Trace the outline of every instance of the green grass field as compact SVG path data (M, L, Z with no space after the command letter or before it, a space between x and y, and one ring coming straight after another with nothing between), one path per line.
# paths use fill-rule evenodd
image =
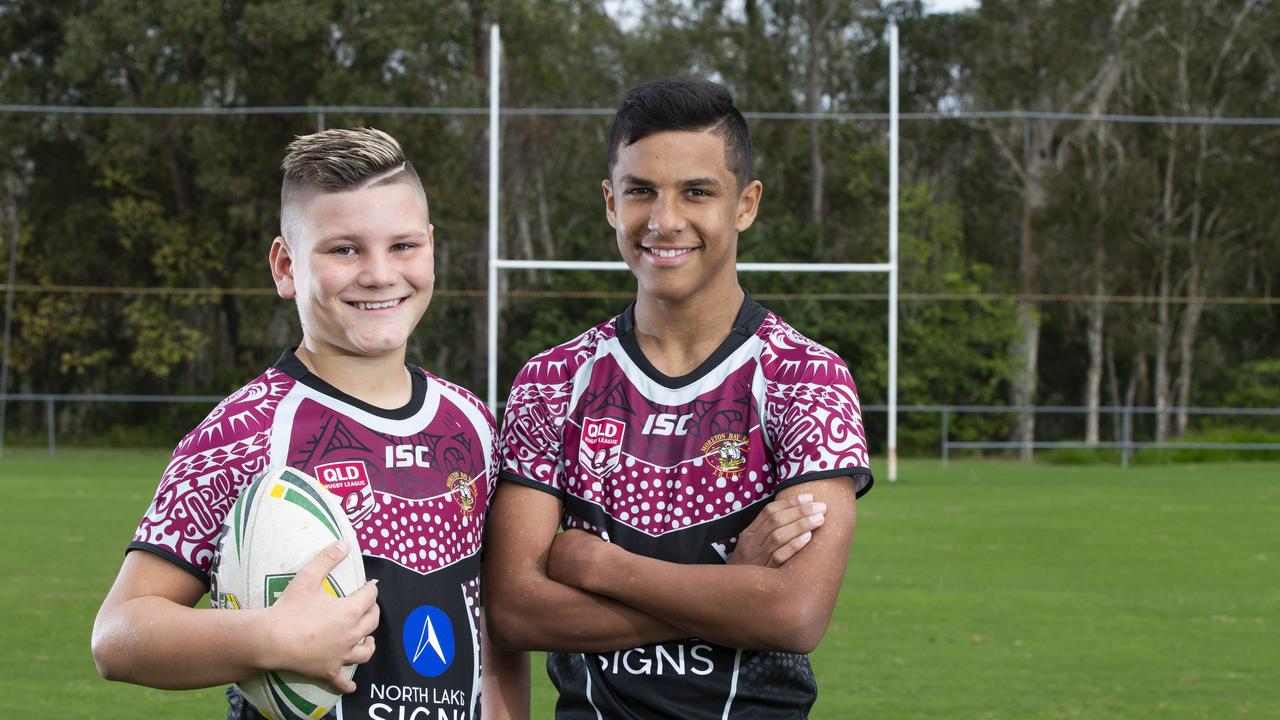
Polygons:
M1280 532L1274 528L1280 505L1280 463L1173 466L1026 466L1014 463L907 461L896 485L882 480L860 504L858 532L839 605L825 639L813 658L821 687L814 718L1280 718ZM13 450L0 463L0 516L6 547L0 558L0 618L0 717L56 718L223 717L221 689L176 694L105 682L96 675L89 652L91 622L165 461L164 453L70 451L55 461ZM534 661L534 718L550 717L553 700L539 660Z

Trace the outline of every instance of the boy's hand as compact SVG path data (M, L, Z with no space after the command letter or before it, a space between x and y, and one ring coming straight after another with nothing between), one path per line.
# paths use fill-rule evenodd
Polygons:
M336 542L322 551L296 575L274 605L266 610L266 637L269 656L268 667L287 669L309 677L325 680L341 693L355 691L356 684L341 673L342 665L367 663L374 651L374 640L370 635L378 625L380 612L376 602L377 588L375 582L369 582L348 597L336 598L323 591L322 581L349 553L346 543Z
M808 544L812 537L812 531L823 524L826 507L825 503L814 502L811 494L801 494L792 497L775 500L765 507L747 529L740 534L736 548L729 559L729 564L746 564L770 567L779 567Z

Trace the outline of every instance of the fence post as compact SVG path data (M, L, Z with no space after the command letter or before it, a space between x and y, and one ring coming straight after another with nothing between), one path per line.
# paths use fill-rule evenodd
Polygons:
M47 434L48 442L48 457L52 459L55 455L56 442L55 439L55 401L51 398L47 398L46 403Z
M949 460L949 409L943 409L941 413L941 460L944 467L948 466Z
M1126 405L1122 418L1121 449L1121 467L1126 469L1129 465L1129 459L1132 430L1132 408Z

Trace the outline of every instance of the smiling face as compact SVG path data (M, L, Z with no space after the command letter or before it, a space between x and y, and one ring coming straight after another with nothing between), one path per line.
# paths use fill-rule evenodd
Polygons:
M341 192L320 193L308 200L289 230L290 238L277 237L271 249L271 265L279 296L296 302L308 352L378 358L394 353L404 354L407 341L430 302L434 283L433 232L421 192L416 186L404 181Z
M715 130L701 131L672 131L655 133L618 149L611 178L603 183L607 216L616 233L619 251L637 279L640 295L668 303L686 304L692 301L719 302L737 293L736 256L738 234L752 225L763 187L756 180L739 189L735 176L726 165L724 139Z

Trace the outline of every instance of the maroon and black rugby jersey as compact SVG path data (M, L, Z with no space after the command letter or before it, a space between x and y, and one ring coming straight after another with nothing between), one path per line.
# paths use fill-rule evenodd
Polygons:
M240 491L265 472L286 465L311 474L340 498L360 540L367 578L379 580L380 623L374 634L377 651L355 674L356 688L330 714L342 719L418 717L479 718L480 671L479 628L479 565L482 530L496 475L493 418L470 392L411 366L412 399L400 409L382 410L345 394L309 372L290 350L274 366L223 401L178 445L128 550L147 550L171 561L208 585L217 539L226 515ZM228 692L231 719L260 717L233 686Z
M563 527L584 529L637 554L682 563L726 563L739 534L782 488L817 479L851 475L859 497L872 485L859 400L847 366L836 354L807 339L747 296L731 334L707 360L685 377L666 377L644 358L634 334L634 309L530 360L519 373L509 398L501 434L502 478L552 493L563 501ZM787 653L742 651L693 638L600 654L549 653L547 669L559 691L558 718L793 718L805 716L817 696L808 656Z

